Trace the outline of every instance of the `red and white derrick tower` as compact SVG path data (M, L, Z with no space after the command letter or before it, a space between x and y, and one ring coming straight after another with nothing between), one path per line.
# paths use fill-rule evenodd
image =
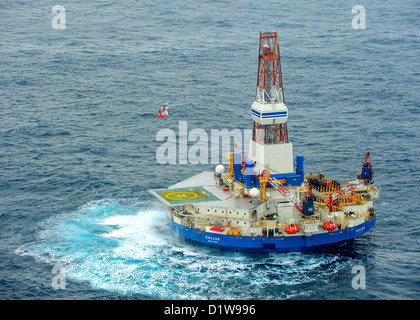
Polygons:
M252 140L250 146L249 157L257 162L257 166L261 171L267 164L271 173L288 173L293 172L293 158L292 145L288 140L287 126L288 110L284 102L284 96L281 71L279 41L277 32L265 32L260 34L259 57L256 98L251 108L251 112L254 123Z

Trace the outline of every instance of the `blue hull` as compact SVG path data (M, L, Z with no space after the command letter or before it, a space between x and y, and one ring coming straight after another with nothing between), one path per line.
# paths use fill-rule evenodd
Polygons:
M168 218L170 229L181 236L185 238L205 244L209 246L227 250L259 253L272 252L315 251L339 245L362 235L370 231L375 225L375 214L369 220L355 227L351 228L307 236L301 235L297 235L273 237L259 236L254 237L244 236L226 235L207 232L194 229L179 225Z

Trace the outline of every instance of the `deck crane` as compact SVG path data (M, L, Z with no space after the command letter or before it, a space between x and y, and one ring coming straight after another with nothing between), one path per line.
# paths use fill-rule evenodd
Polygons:
M302 200L302 213L305 215L310 215L314 214L314 201L315 199L312 191L312 187L310 185L309 188L307 192L303 195Z
M368 150L365 154L365 157L362 166L362 171L357 174L357 177L358 179L363 181L365 183L363 184L371 183L373 176L372 162L371 161L370 153Z
M268 182L284 196L289 202L293 204L295 208L301 212L302 210L302 202L295 196L283 185L267 170L264 170L261 175L268 178Z

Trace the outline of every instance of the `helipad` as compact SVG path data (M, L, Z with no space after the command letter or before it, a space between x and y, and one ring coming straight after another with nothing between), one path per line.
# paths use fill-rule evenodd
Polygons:
M211 192L203 187L199 186L200 187L169 189L153 190L153 193L158 197L163 199L170 204L192 203L197 202L210 201L221 200Z

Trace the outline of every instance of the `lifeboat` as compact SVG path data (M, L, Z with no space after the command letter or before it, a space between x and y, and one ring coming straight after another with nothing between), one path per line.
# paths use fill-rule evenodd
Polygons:
M336 229L337 227L338 226L336 222L332 221L324 221L323 226L324 229L328 231L332 231Z
M299 224L294 224L296 225L289 225L284 228L285 232L288 234L294 234L298 232L299 232L300 228Z
M218 232L222 232L226 229L222 227L220 228L216 226L214 228L213 226L210 230Z

